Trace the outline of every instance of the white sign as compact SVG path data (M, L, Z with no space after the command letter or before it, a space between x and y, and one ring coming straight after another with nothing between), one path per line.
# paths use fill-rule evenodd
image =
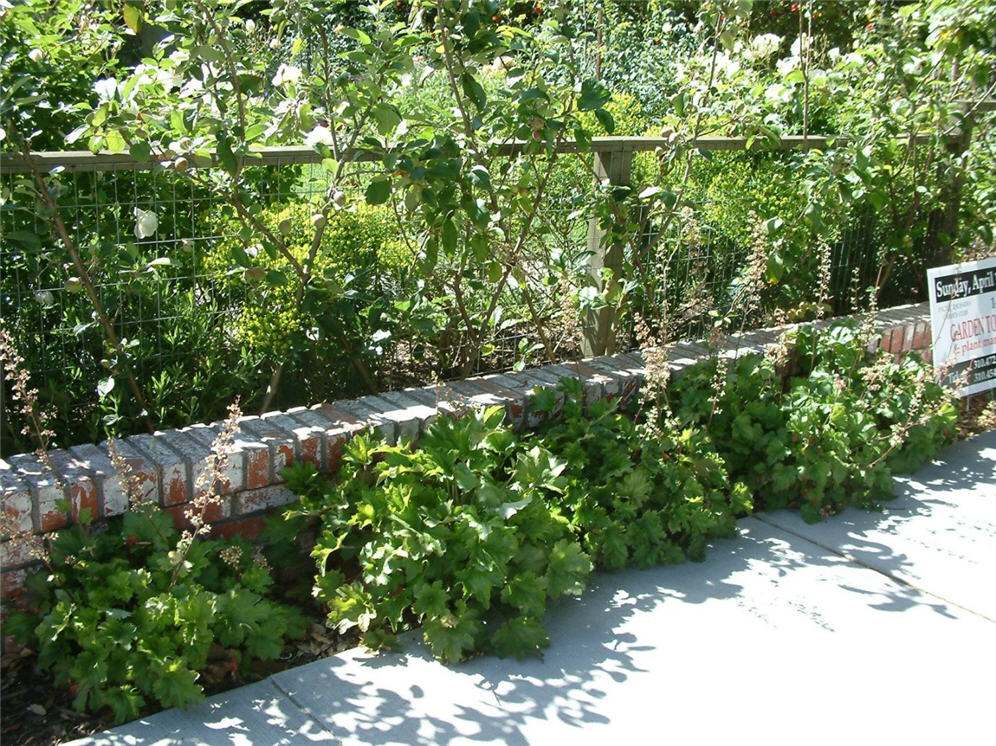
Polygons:
M933 363L942 383L949 385L959 385L959 396L965 396L987 390L996 386L996 257L982 260L929 269L927 273L932 329Z

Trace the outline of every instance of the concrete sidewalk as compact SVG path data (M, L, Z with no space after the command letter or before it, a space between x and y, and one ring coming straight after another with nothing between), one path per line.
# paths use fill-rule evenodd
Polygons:
M808 526L794 513L779 512L741 520L739 538L715 542L704 563L598 575L583 597L555 604L547 617L552 643L544 660L515 661L486 658L449 668L439 665L411 635L403 653L375 655L355 650L272 676L268 680L217 696L188 711L168 711L73 744L233 744L513 744L712 743L731 738L777 744L902 743L993 744L996 734L992 713L996 664L996 431L953 445L940 461L897 483L898 498L880 514L853 509L820 525Z

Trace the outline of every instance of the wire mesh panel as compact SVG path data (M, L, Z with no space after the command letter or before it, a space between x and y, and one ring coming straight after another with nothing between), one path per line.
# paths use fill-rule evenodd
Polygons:
M279 233L289 256L308 255L318 205L328 203L330 174L306 152L284 148L269 164L247 168L243 176L256 222L248 226L213 184L209 167L195 180L168 170L75 155L60 168L58 153L45 160L44 176L5 170L0 177L0 310L64 445L143 428L177 426L221 417L232 398L241 397L245 409L286 407L555 359L580 357L583 287L591 285L589 236L594 192L592 154L560 153L546 182L500 294L487 281L466 289L462 317L449 297L461 267L440 264L427 276L420 263L425 227L397 205L368 206L361 197L371 175L361 163L350 182L349 209L332 211L307 282L295 277L289 260L263 241L265 232ZM796 308L814 300L822 264L831 266L822 299L837 313L849 310L857 288L873 283L883 264L875 214L859 211L823 248L808 245L802 231L785 230L777 240L761 228L784 207L771 186L792 182L791 161L777 154L724 156L696 162L677 211L637 209L625 219L637 227L627 241L617 339L620 346L635 346L634 320L643 316L661 340L706 336L718 314L736 327L765 323L777 309ZM4 404L3 453L30 449L8 389ZM634 196L650 183L674 189L655 169L652 153L633 163ZM795 251L792 282L769 284L772 254ZM896 267L891 281L908 284L911 267ZM905 286L892 294L892 300L914 297Z

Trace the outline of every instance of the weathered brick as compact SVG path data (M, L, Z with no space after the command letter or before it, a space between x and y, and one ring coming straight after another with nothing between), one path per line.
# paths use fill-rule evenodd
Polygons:
M516 382L519 388L511 388L498 382L509 377L497 375L489 375L472 379L474 384L492 396L496 402L504 406L506 413L505 422L514 426L522 423L528 400L528 391L522 382Z
M226 520L232 516L232 499L224 498L219 502L211 502L204 510L204 520L210 524ZM192 525L186 515L188 508L192 508L192 504L186 504L163 508L163 512L173 516L175 526L180 530L191 529Z
M73 456L70 452L60 449L47 452L48 458L64 488L64 492L69 500L71 516L79 516L85 509L93 519L100 516L99 497L97 487L87 471Z
M212 489L216 489L222 494L231 494L245 488L245 464L246 460L244 452L235 446L234 442L228 453L228 463L222 471L221 477L216 485L207 485ZM209 453L204 462L204 470L207 471L214 459L214 450L216 441L220 437L224 427L224 423L214 423L210 425L195 425L182 430L208 448Z
M481 386L479 382L474 380L450 381L445 384L446 388L455 394L458 401L464 402L473 409L478 410L493 406L504 405L505 401L501 398L496 396L485 387Z
M32 544L22 538L0 542L0 567L5 569L27 564L33 562L37 559L32 552Z
M13 531L32 531L34 527L32 517L32 500L28 483L18 477L13 466L6 461L0 460L0 499L5 516L5 525L9 525Z
M0 576L0 597L6 600L11 600L17 598L23 590L27 577L27 571L24 569L15 569L13 570L4 570Z
M155 432L157 438L167 443L182 459L186 467L191 491L192 499L206 489L211 489L208 459L212 453L210 446L188 431L178 430L168 430Z
M96 486L100 497L101 506L100 515L105 516L118 515L126 511L129 505L129 499L124 485L120 479L110 460L109 454L104 450L93 444L85 444L70 448L70 452L79 464L87 470Z
M604 387L607 382L611 382L611 378L582 362L577 362L570 366L580 374L586 402L590 404L598 400L602 399L605 395Z
M234 434L233 451L241 454L244 461L244 480L246 489L257 489L269 486L271 482L270 448L264 442L246 429L240 421L239 427Z
M383 436L385 441L392 444L396 442L397 436L396 422L384 417L384 413L392 408L388 403L373 397L364 397L357 400L338 400L331 405L332 409L343 413L343 417L339 420L332 414L327 415L338 424L344 424L350 417L354 423L360 423L367 427L378 430ZM322 410L324 414L326 410Z
M406 389L404 393L436 411L439 415L448 416L460 415L472 407L472 403L459 401L457 392L447 389L442 386L429 386L427 387Z
M212 538L225 538L230 539L239 537L247 541L253 541L258 537L265 527L265 519L260 516L239 519L212 526L211 533Z
M903 327L894 327L889 334L889 344L886 350L898 356L902 351L902 347L905 334L905 331Z
M161 498L162 470L145 453L135 446L131 439L125 440L115 439L113 443L114 448L130 469L130 477L134 484L137 496L142 501L160 502ZM111 454L111 441L104 441L99 444L100 449L108 454L109 458Z
M421 402L405 392L385 392L378 396L393 406L394 410L385 414L393 418L398 426L399 437L413 441L438 417L438 411L433 407Z
M670 360L674 363L684 363L687 365L692 365L701 361L708 357L708 350L700 345L692 343L680 343L671 346L671 351Z
M902 352L904 353L908 352L914 348L914 341L916 330L916 324L913 322L909 322L903 327L904 333L902 348Z
M10 457L8 461L22 480L28 484L32 502L32 511L35 521L33 530L45 532L57 530L68 525L68 515L58 508L56 504L65 499L64 493L56 484L55 478L35 454L19 454Z
M349 432L344 428L339 426L329 417L316 409L299 408L292 410L288 410L288 414L299 422L302 427L308 428L319 437L321 446L321 455L319 469L326 472L337 466L337 463L334 452L344 432Z
M912 345L914 349L921 350L930 345L931 341L931 327L926 321L918 321L915 325L913 342Z
M353 421L351 416L334 409L330 405L320 404L310 408L318 417L306 416L305 421L315 424L321 423L324 453L324 470L328 473L334 473L338 471L341 461L344 446L355 433L362 429L362 425ZM351 421L347 423L342 422L344 417L348 417Z
M189 505L177 505L172 507L163 508L163 511L172 517L175 528L179 531L189 530L194 528L186 516L186 511Z
M295 502L298 498L291 490L284 486L279 485L253 490L247 490L237 494L235 500L236 514L244 514L273 508Z
M624 354L618 353L607 357L607 358L617 369L627 376L622 389L622 395L623 399L628 399L634 396L639 389L644 379L645 374L645 370L643 366L636 363L636 361Z
M528 428L536 427L544 420L550 417L557 418L562 415L564 398L564 393L558 389L560 379L554 373L540 369L526 369L517 374L520 378L533 385L526 403L525 423ZM535 395L541 390L549 391L554 397L553 409L549 411L537 411Z
M278 426L270 420L257 417L245 417L240 420L240 429L266 445L269 450L270 471L269 484L278 484L285 481L279 474L284 468L294 462L296 455L295 445L296 441L294 434Z
M369 423L359 415L353 412L340 409L332 403L323 403L312 407L321 413L329 419L335 427L349 428L353 433L359 432L369 427Z
M610 399L624 394L632 375L624 371L620 370L605 357L585 360L585 364L605 376L607 380L603 382L603 389L605 398Z
M303 424L290 415L280 412L265 413L261 418L263 422L272 424L288 432L292 437L295 449L295 459L314 464L318 470L322 468L323 453L322 430Z
M544 368L527 368L516 373L518 377L524 380L533 387L541 387L554 389L559 385L560 377Z
M149 434L141 434L127 437L123 442L139 456L143 456L153 464L158 481L158 491L161 504L166 507L182 504L190 500L192 496L192 487L190 483L190 474L186 464L181 455L171 448L165 440Z

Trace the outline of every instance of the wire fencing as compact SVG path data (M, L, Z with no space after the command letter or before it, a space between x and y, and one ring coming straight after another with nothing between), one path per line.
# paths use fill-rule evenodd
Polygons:
M294 310L271 273L280 270L260 252L258 266L236 266L231 251L261 251L211 189L162 168L139 166L127 158L76 154L46 154L39 168L55 176L46 181L82 265L74 263L37 194L38 183L29 171L0 168L0 312L56 425L60 446L141 428L140 413L159 428L217 419L236 395L249 407L263 396L275 359L293 360L278 407L286 407L538 362L552 353L561 360L581 357L581 313L575 299L589 278L593 241L591 155L563 154L538 215L538 228L522 260L532 308L526 313L521 288L510 287L488 323L488 344L470 346L463 321L427 289L433 278L419 277L417 245L400 239L398 217L390 208L360 209L331 226L320 269L326 292L304 318ZM634 346L633 320L639 313L670 339L704 336L715 317L735 310L757 248L756 225L765 215L762 203L743 215L755 192L740 193L722 181L725 160L701 177L686 196L687 208L673 221L637 211L633 221L638 227L620 268L629 284L614 331L620 349ZM264 217L293 239L308 232L314 203L325 197L330 177L310 150L274 149L267 163L246 170ZM874 216L858 213L826 249L832 270L825 298L835 312L849 311L854 288L868 285L878 266ZM3 454L30 449L8 390L4 390ZM801 277L783 297L768 289L769 308L790 307L814 296L811 280ZM146 390L148 407L139 413L123 390L121 369L128 368ZM107 343L87 282L120 341L120 349ZM637 166L631 181L654 180L653 168ZM768 318L759 314L740 320L749 325ZM545 327L546 346L536 329Z

